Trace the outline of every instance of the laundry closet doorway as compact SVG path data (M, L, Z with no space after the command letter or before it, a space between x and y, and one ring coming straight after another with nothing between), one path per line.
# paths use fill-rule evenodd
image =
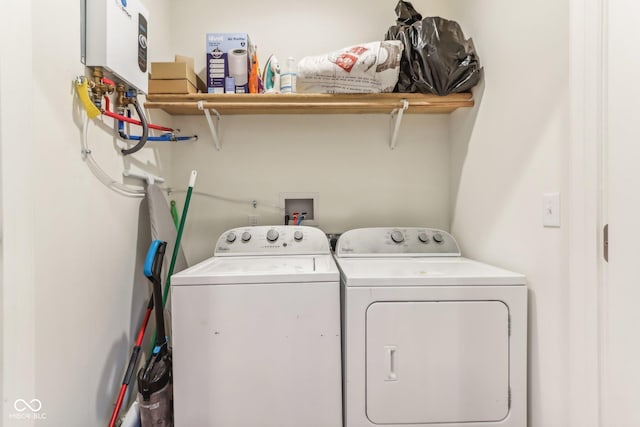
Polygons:
M640 16L640 4L600 0L572 1L572 116L570 225L571 299L571 412L572 426L591 427L628 427L640 425L640 410L637 404L640 394L640 366L637 362L640 355L640 313L638 309L640 269L638 243L640 239L640 169L638 165L640 146L637 142L637 108L635 100L640 96L640 85L637 81L637 70L640 65L640 58L634 54L640 33L637 21ZM603 231L608 224L608 235Z
M640 58L637 54L637 41L640 37L640 28L637 24L640 17L640 4L632 2L605 1L605 42L604 155L604 217L609 226L609 250L601 303L603 308L602 325L602 355L603 359L602 410L603 427L628 427L640 425L640 410L638 403L640 396L640 311L637 304L640 299L640 251L637 244L640 239L640 169L638 163L640 156L640 145L638 141L638 107L636 101L640 96L640 84L637 71L640 66Z

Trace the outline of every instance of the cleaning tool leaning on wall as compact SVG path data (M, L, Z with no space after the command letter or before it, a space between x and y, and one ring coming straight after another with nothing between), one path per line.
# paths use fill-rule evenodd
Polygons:
M138 405L140 409L141 427L165 426L169 427L173 426L172 402L173 398L172 387L172 364L168 338L165 332L162 301L161 271L166 245L166 241L154 240L151 244L145 261L144 274L153 283L153 296L155 309L157 330L159 338L158 343L153 350L152 357L145 367L141 368L137 376L138 388Z
M169 271L181 271L188 267L187 262L178 237L178 233L172 219L173 212L177 216L174 202L170 210L162 189L155 184L149 184L146 188L146 201L148 206L151 236L152 240L160 240L168 242L165 251L172 252L171 264L167 258L163 258L161 275L167 278L166 285L168 289L169 277ZM131 380L136 369L151 312L154 307L154 298L153 293L148 302L145 313L123 380L122 385L111 416L109 427L116 427L121 408L125 402L126 393ZM137 402L129 407L125 418L139 420L139 408ZM185 201L185 205L179 226L184 228L190 197ZM195 184L196 171L192 171L187 194L192 191ZM155 334L152 340L155 348ZM128 425L123 422L123 426Z

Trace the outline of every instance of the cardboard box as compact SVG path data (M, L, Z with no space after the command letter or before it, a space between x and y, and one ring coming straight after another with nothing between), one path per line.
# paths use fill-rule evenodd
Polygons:
M189 69L194 70L195 67L193 58L176 54L174 58L175 62L178 63L186 63L189 67Z
M187 63L173 62L153 62L151 65L151 79L189 79L195 74L192 68L191 70Z
M186 79L150 79L148 83L148 88L149 94L194 94L198 92L196 86Z
M206 87L204 83L194 71L194 62L193 58L177 55L175 57L175 62L155 62L151 63L151 69L150 80L187 80L194 86L202 92L206 92Z
M245 33L208 33L206 36L206 54L207 74L206 81L208 93L223 93L227 92L244 93L248 93L248 83L235 84L229 87L229 91L225 91L225 83L230 81L228 78L232 77L229 67L231 52L246 51L247 59L246 69L248 77L251 54L251 45L249 36ZM235 90L230 90L232 86Z

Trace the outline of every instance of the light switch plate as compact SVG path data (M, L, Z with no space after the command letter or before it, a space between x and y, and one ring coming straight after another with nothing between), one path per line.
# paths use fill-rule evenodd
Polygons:
M543 227L560 227L560 193L556 192L552 193L543 193Z

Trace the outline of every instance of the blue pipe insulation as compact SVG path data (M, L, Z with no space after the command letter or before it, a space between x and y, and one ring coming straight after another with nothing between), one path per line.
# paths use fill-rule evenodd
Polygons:
M188 136L183 136L177 137L170 133L166 133L160 136L151 136L147 137L147 141L152 142L169 142L178 141L195 140L198 138L195 136L192 137ZM141 139L141 136L131 135L127 135L123 133L120 133L120 137L123 139L136 141Z
M180 141L197 140L197 135L191 136L176 136L172 133L165 133L159 136L148 136L146 141L157 142L169 142ZM120 120L118 122L118 132L120 137L125 140L139 141L143 137L135 135L129 135L124 132L124 122Z

